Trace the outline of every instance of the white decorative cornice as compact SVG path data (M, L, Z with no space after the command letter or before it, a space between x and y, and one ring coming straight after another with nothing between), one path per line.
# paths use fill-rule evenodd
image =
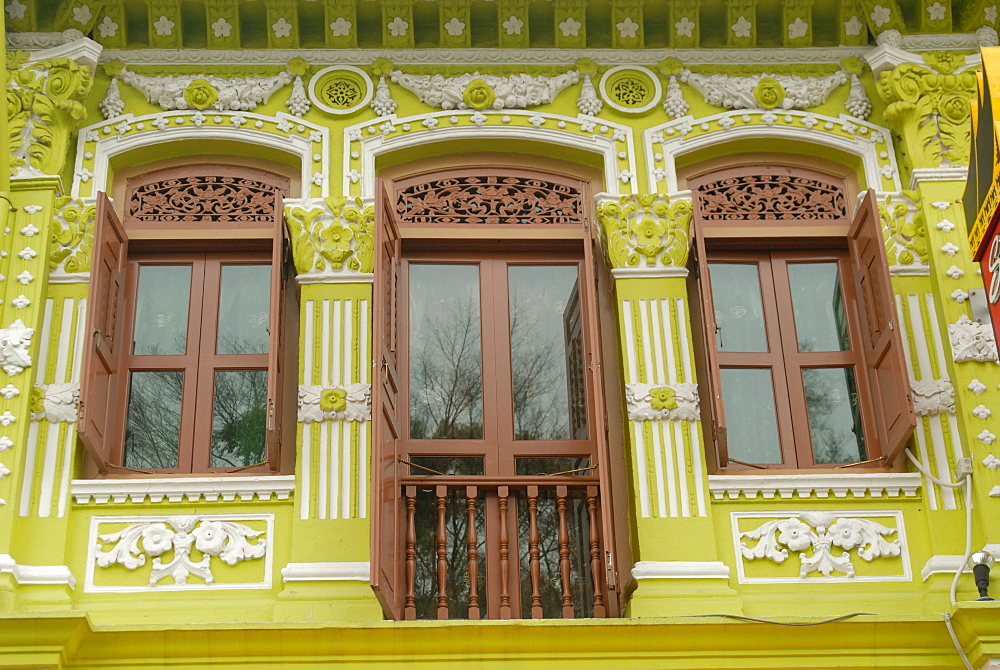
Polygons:
M17 563L10 554L0 554L0 574L11 574L17 583L21 585L65 585L75 589L76 580L69 567L62 565L26 565Z
M323 562L301 563L289 563L280 570L283 582L308 581L369 581L371 577L370 563L366 561L360 562Z
M925 46L916 46L904 40L899 44L907 50L887 43L878 47L864 55L864 59L869 63L877 80L880 73L893 69L905 63L926 67L931 69L921 54L911 52L918 50L926 51L931 49ZM937 48L946 49L975 49L976 53L965 56L965 63L956 70L956 72L981 65L982 60L978 52L979 46L979 38L974 35L975 45L955 46L942 46Z
M919 184L926 182L962 182L963 184L967 181L968 173L968 167L958 166L960 167L926 168L917 168L912 171L909 187L912 190L918 189Z
M71 480L70 491L77 504L90 504L162 502L178 503L183 501L230 502L237 500L244 501L288 500L295 488L295 475L276 475L274 476L117 479Z
M616 279L639 278L684 278L688 276L689 270L685 267L664 266L666 267L651 267L617 268L611 270L612 274Z
M66 58L85 66L89 67L91 71L95 69L103 50L102 45L80 34L78 37L50 47L31 52L27 60L28 64L56 58ZM63 34L72 32L67 30ZM8 33L8 41L10 38L10 33Z
M631 573L636 580L649 579L730 579L730 568L723 563L718 561L705 562L695 561L639 561L633 566Z
M61 46L85 37L80 30L70 28L61 32L6 32L6 48L10 50L38 50Z
M927 560L921 571L921 575L922 581L927 581L932 575L937 574L944 573L952 575L961 568L963 572L971 572L971 568L969 568L963 555L931 555ZM983 547L983 551L986 551L992 554L996 560L1000 561L1000 544L988 544Z
M921 475L917 473L879 473L863 474L846 472L842 474L806 474L784 475L751 474L745 475L708 475L709 490L715 500L738 500L742 494L744 499L753 500L759 496L765 499L774 499L776 495L782 499L789 499L796 495L801 498L846 498L849 493L856 498L898 497L902 495L908 497L915 497L921 485Z

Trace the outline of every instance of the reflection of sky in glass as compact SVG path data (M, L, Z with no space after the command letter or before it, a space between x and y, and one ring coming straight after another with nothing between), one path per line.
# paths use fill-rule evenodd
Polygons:
M481 438L483 433L482 368L479 269L477 265L436 265L410 264L409 269L410 437L414 439L442 439Z
M266 435L265 428L267 389L267 370L224 370L215 372L215 380L210 467L242 467L259 463L264 460Z
M717 330L716 339L718 352L764 352L768 351L757 264L711 263L709 267Z
M585 402L583 385L581 328L577 287L577 268L573 266L509 266L509 293L515 439L529 440L586 439Z
M724 368L720 370L727 435L727 453L730 458L748 463L765 464L782 462L778 431L771 371L767 369Z
M269 344L270 280L271 265L223 265L220 288L217 354L263 354L268 352Z
M191 265L141 265L139 275L132 353L139 355L173 355L185 353L191 279Z
M853 368L817 368L802 370L814 459L816 463L849 463L866 459L857 390Z
M787 265L791 291L799 350L803 352L834 351L850 350L846 317L836 263L796 263Z

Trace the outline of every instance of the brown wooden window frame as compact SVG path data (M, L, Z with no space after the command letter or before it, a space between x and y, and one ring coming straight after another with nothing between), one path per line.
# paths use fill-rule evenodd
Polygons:
M596 227L591 224L586 182L549 174L538 177L556 184L553 199L566 203L571 216L536 217L532 208L522 208L509 220L496 220L471 207L456 220L449 209L436 225L423 209L418 220L409 221L400 191L437 177L426 173L392 183L379 180L376 199L375 364L373 402L372 585L389 619L414 618L412 583L412 528L408 527L418 489L437 491L439 510L443 510L457 477L420 473L404 463L413 455L474 455L491 451L498 460L503 440L506 460L482 476L462 476L462 495L487 495L487 513L496 512L498 501L509 524L514 522L515 489L529 502L541 487L551 486L556 497L567 488L578 487L591 507L590 547L602 547L589 557L587 573L593 572L603 600L595 616L618 616L625 596L631 590L626 471L620 437L614 437L615 449L608 449L609 435L621 435L621 379L617 372L616 337L599 337L602 332L617 334L610 301L609 272L596 251ZM584 440L513 440L512 391L496 391L496 386L508 387L511 372L507 308L482 308L481 323L502 341L489 348L485 331L483 337L484 434L482 439L409 439L409 355L407 348L408 267L417 264L479 264L481 301L493 303L504 298L483 286L492 278L507 291L507 267L522 265L568 265L578 267L583 335L588 437ZM495 544L482 559L481 571L491 574L490 604L470 605L467 617L542 617L542 609L533 596L522 603L520 593L502 589L516 589L518 556L517 527L510 525L507 560ZM586 455L597 468L584 474L516 476L516 456ZM442 174L446 180L451 177L492 177L521 179L531 170L495 168L495 164L472 170L454 169ZM437 618L450 618L446 598L438 604ZM573 607L563 600L562 616L572 616ZM511 430L508 438L500 438L501 425ZM506 588L496 586L497 578L508 580ZM509 563L509 572L499 567Z
M709 469L719 474L844 469L888 470L894 467L916 424L878 213L873 190L866 193L852 221L847 215L845 183L830 176L804 169L759 166L722 170L690 180L694 197L694 247L691 288L697 298L693 303L696 355L701 389L703 421L707 428ZM812 449L802 370L810 368L832 368L853 367L864 434L865 459L848 463L816 463ZM750 463L731 460L727 446L728 429L722 391L721 369L771 369L782 463ZM799 262L837 262L850 342L849 351L799 352L786 265ZM710 263L756 263L759 268L768 353L719 352L716 343L717 326L712 292ZM810 217L808 206L794 212L753 212L725 211L728 204L716 196L714 201L700 199L699 189L757 176L801 177L813 181L831 193L842 192L843 213Z
M294 393L294 374L297 349L297 320L286 312L295 310L295 291L281 213L282 197L288 190L288 179L262 170L215 165L199 165L151 172L129 181L124 226L105 193L99 193L94 236L94 258L86 327L93 337L84 353L78 435L84 445L98 476L187 475L254 474L290 472L294 462L294 439L283 438L285 429L294 430ZM131 373L144 371L183 371L177 466L161 468L132 468L125 466L125 440ZM264 457L260 463L231 467L211 467L211 455L216 372L231 370L267 370ZM141 355L131 352L141 266L190 266L191 274L184 354ZM268 333L268 352L259 354L217 354L217 339L222 269L230 265L270 265ZM132 195L142 189L202 176L232 185L253 184L241 210L228 215L158 213L135 209L139 198Z

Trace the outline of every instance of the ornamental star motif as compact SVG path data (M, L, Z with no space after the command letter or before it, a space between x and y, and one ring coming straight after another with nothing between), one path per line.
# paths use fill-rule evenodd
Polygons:
M636 37L636 34L639 27L639 24L633 21L630 17L626 17L623 21L616 24L616 27L619 32L621 38L632 38Z
M82 25L86 25L92 17L92 13L88 5L83 5L72 9L74 20Z
M808 24L799 17L793 23L788 25L788 35L789 39L795 39L803 37L807 34L809 28Z
M276 38L286 38L290 36L292 29L292 24L287 21L284 17L280 17L271 27Z
M27 8L27 6L17 0L13 0L6 6L5 10L9 17L14 20L18 20L23 19Z
M352 23L343 17L338 17L335 21L331 22L329 26L331 31L331 34L336 37L341 37L348 36L352 27Z
M409 28L409 24L399 16L396 16L386 25L392 36L396 37L405 36Z
M220 17L215 21L211 25L215 37L230 37L232 28L232 25L224 17Z
M111 37L116 35L119 27L117 23L112 20L110 16L105 16L102 21L98 24L97 28L101 37L106 38Z
M927 7L926 9L932 21L940 21L945 19L946 9L940 2L935 2L934 4Z
M564 37L568 37L572 36L575 37L579 36L579 31L583 24L572 17L569 17L558 25Z
M750 37L752 28L752 23L743 16L740 16L736 23L731 26L731 28L735 36L739 38L746 38Z
M523 21L512 14L508 19L503 22L502 24L508 35L520 35L523 27Z
M458 19L457 17L452 17L448 22L444 24L444 29L450 36L455 37L461 36L465 30L466 24Z
M870 15L872 20L876 27L880 27L890 21L891 13L889 9L880 5L876 5Z
M165 15L161 15L153 24L154 27L158 36L167 36L172 34L174 28L175 22L171 20Z
M851 19L844 23L846 35L853 36L860 35L863 25L857 16L852 16Z
M683 17L681 20L674 24L674 28L679 36L688 37L692 37L694 29L697 25L687 17Z

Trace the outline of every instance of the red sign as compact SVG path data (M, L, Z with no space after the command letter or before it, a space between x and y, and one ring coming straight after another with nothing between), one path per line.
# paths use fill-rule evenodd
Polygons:
M1000 340L1000 333L997 332L997 328L1000 323L1000 227L994 227L986 245L986 253L982 255L980 262L984 281L987 291L987 298L995 334Z

